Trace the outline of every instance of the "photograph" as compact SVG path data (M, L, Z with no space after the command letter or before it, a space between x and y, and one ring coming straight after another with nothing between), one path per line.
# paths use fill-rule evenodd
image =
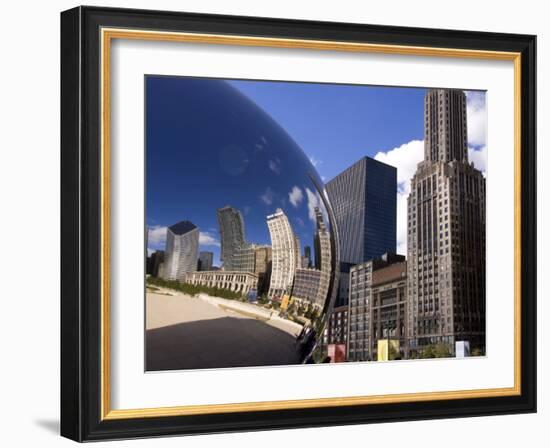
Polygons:
M144 76L145 180L144 252L145 292L145 371L232 368L354 362L418 361L423 359L492 356L486 350L486 242L487 115L485 91L438 88L210 78L148 74Z

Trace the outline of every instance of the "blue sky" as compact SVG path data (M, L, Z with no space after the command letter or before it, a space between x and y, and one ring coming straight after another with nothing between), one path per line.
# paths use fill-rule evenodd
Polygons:
M332 178L363 156L375 156L378 152L389 150L405 142L415 139L423 139L423 100L426 90L419 88L391 88L348 85L269 82L230 81L230 84L236 87L272 116L293 138L309 157L313 160L321 176L328 180Z
M219 235L215 209L229 204L241 210L245 219L248 241L260 243L270 243L264 217L280 206L290 215L293 227L304 245L311 244L312 232L310 219L314 189L310 183L298 180L301 171L310 169L308 163L289 154L269 159L266 169L259 167L246 148L277 146L276 142L264 143L271 123L269 118L255 121L261 110L246 116L248 105L233 107L222 100L229 84L274 120L303 151L316 169L323 181L327 181L365 155L398 167L398 252L406 252L404 209L410 178L423 155L423 100L426 89L285 82L202 80L195 78L147 77L147 205L146 220L149 227L149 250L164 248L165 227L183 219L192 220L201 230L200 249L214 252L215 264L219 264ZM486 147L485 142L486 117L485 93L467 92L470 155L476 166L485 172ZM224 147L218 155L212 155L212 147ZM291 192L298 193L299 203L292 202ZM290 145L285 139L279 147ZM232 124L225 123L228 113ZM248 124L239 130L240 122ZM231 162L243 159L243 164Z

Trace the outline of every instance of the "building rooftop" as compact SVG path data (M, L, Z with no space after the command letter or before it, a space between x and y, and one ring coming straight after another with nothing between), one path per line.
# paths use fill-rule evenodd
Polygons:
M406 277L407 271L407 265L406 260L401 262L394 263L382 268L374 270L372 276L372 286L377 285L385 283L402 279Z
M178 235L182 235L188 233L188 232L197 228L198 227L191 222L189 221L181 221L169 227L169 229L173 234Z

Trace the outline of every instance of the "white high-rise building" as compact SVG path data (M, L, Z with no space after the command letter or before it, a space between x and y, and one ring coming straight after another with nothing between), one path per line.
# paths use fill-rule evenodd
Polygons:
M280 208L275 213L267 217L267 222L272 244L272 268L269 292L268 294L269 298L280 298L285 294L289 294L291 289L298 261L297 256L300 253L296 246L297 241L287 216Z
M198 258L199 236L199 229L192 223L188 221L182 221L169 227L167 231L166 241L165 258L163 265L163 278L170 280L175 280L184 281L186 273L196 271Z

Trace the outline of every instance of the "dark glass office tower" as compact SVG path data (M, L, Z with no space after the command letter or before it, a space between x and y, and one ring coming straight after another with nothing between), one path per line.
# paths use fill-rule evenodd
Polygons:
M357 264L380 257L385 253L396 253L396 214L397 172L396 168L368 157L364 157L331 180L326 185L327 192L334 212L338 231L340 246L340 262Z

